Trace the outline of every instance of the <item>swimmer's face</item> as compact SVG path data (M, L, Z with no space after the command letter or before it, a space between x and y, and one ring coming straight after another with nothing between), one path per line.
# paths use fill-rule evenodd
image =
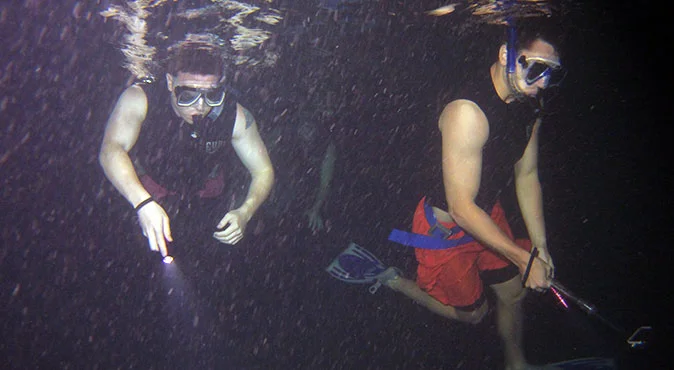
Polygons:
M176 114L188 123L193 124L192 116L198 115L204 117L209 113L211 108L204 100L203 96L199 98L197 102L192 105L184 107L177 104L177 99L174 93L176 87L180 86L198 89L210 89L217 88L220 84L220 77L216 75L205 74L198 74L182 72L178 72L175 76L168 74L166 76L168 89L171 93L171 104Z
M543 89L547 88L549 81L549 77L542 78L532 84L528 84L526 80L527 71L521 63L517 62L514 82L519 92L527 96L534 97ZM518 56L518 60L523 56L526 58L538 58L551 61L560 64L560 59L554 47L549 43L540 39L536 39L528 49L521 50Z

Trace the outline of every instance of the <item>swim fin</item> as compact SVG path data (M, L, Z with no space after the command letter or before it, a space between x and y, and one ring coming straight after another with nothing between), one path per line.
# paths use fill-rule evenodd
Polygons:
M351 242L348 247L337 256L325 270L333 277L347 283L364 284L374 284L369 289L370 293L374 294L381 285L376 277L386 270L386 268L379 259L366 249L352 242Z

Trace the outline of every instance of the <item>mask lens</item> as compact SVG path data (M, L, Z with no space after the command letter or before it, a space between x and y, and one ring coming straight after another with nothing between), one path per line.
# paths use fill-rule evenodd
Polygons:
M531 64L528 70L527 75L527 83L531 84L546 76L551 68L547 65L543 63L536 62Z
M539 61L531 61L526 68L526 80L527 84L531 85L543 78L547 78L546 87L557 86L561 83L566 74L562 67L558 65L552 65Z
M566 76L566 70L560 67L561 68L551 69L550 74L548 85L548 87L559 86L562 82Z
M175 93L178 106L188 106L192 105L197 102L201 94L198 90L179 86L175 88Z
M206 103L210 106L218 106L222 104L224 100L225 96L225 92L223 88L219 88L217 89L209 90L205 91L205 97Z

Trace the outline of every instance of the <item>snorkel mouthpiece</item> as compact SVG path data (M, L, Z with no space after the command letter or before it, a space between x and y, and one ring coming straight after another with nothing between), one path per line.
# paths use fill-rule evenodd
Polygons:
M193 115L192 118L192 131L190 135L192 138L197 139L200 137L199 133L202 127L202 123L204 119L205 118L199 115Z

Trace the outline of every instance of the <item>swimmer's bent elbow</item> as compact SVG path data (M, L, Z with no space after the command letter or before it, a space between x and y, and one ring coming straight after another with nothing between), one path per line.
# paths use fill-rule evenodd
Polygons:
M471 212L471 206L475 207L475 205L469 202L465 201L455 201L453 202L448 202L449 206L448 212L453 220L459 225L464 225L466 221L468 212Z

